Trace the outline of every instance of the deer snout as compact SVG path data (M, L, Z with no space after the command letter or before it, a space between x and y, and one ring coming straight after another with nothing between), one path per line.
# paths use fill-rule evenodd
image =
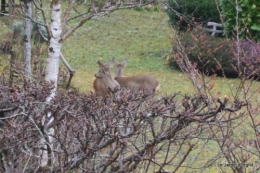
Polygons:
M97 78L102 78L102 74L103 75L101 71L100 71L96 73L95 76Z

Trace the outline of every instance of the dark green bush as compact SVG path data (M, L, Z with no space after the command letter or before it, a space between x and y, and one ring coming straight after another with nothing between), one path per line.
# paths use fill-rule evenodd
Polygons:
M14 22L12 26L13 42L14 43L21 42L21 41L24 36L24 28L22 22Z
M180 31L186 30L188 28L192 27L197 23L201 23L204 25L209 21L221 23L219 13L216 7L215 2L216 1L208 0L167 0L167 2L168 8L167 13L170 18L170 22L173 27L177 27Z
M260 1L258 0L249 0L239 1L239 5L236 5L235 0L221 0L220 2L221 12L223 16L224 22L224 26L226 33L228 36L233 37L237 35L236 27L237 28L238 27L239 34L240 38L247 39L251 39L256 41L260 41L260 19L259 21L260 15Z
M32 38L34 39L34 43L42 43L47 42L42 38L41 34L44 36L46 38L48 38L48 36L46 28L42 25L34 23L33 22L32 33ZM37 22L42 23L43 23L43 21L39 19L38 18ZM42 33L40 34L39 32L40 32Z
M43 35L43 36L47 38L48 36L46 28L42 25L34 23L32 23L32 37L35 44L38 43L42 43L46 42L42 37L41 34ZM24 35L24 27L22 23L23 22L14 22L12 28L13 37L15 44L19 39L23 39ZM37 22L42 23L42 21L41 20L37 20ZM41 33L42 34L38 33L41 32Z

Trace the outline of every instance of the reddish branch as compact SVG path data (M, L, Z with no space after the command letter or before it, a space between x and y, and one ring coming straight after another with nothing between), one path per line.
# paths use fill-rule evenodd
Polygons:
M15 116L11 113L4 116L8 123L3 123L1 137L1 146L0 151L8 151L0 158L13 165L4 165L0 163L0 170L9 169L14 169L15 165L22 164L16 168L21 167L28 171L38 167L37 171L42 171L46 169L51 169L55 172L82 170L89 172L105 172L110 171L129 172L139 169L140 165L147 164L146 171L151 166L158 165L158 171L164 170L177 156L181 158L175 168L176 170L184 164L188 156L197 144L188 143L189 139L195 136L199 136L202 132L198 130L193 132L192 136L188 133L183 136L186 128L195 123L202 124L208 124L209 120L218 122L219 113L223 114L223 112L231 113L239 110L245 105L241 102L237 102L233 107L229 100L218 100L214 103L215 107L209 108L214 101L205 99L196 96L186 97L182 100L177 99L180 95L168 96L158 99L145 94L141 91L135 93L131 93L124 89L118 90L111 98L99 98L94 94L87 95L78 93L74 91L60 91L50 104L45 104L45 99L48 95L52 87L47 84L34 84L32 83L10 90L5 87L0 87L0 93L3 99L0 110L12 110L13 106L19 107L19 116ZM41 133L45 136L49 128L54 128L55 132L53 136L54 142L54 147L48 148L55 155L55 159L50 160L55 166L51 168L40 168L37 161L40 157L37 151L44 148L40 145ZM173 147L179 142L181 142L180 147L175 154L168 154L166 159L154 159L168 146L168 152L170 152L169 147ZM51 124L41 123L43 116L49 111L54 119ZM185 149L186 155L180 157L180 151ZM229 121L227 118L225 122L232 121L232 117ZM23 167L28 161L27 168ZM35 158L28 162L30 157ZM15 151L11 148L18 148Z

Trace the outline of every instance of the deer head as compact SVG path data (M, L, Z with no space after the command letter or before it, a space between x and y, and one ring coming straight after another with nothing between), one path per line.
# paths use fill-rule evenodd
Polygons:
M110 73L110 69L112 65L112 64L110 61L107 65L103 65L99 60L98 63L98 64L100 68L99 73L98 71L95 75L96 78L93 83L93 87L95 91L95 93L99 96L104 96L102 97L112 94L115 89L119 89L120 87L120 86L117 81L112 78Z

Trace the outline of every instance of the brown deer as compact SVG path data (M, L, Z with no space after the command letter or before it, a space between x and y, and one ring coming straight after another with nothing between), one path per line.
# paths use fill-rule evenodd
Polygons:
M124 87L129 89L132 91L136 91L140 89L143 89L146 93L149 92L156 92L159 90L160 86L159 81L158 83L157 79L152 76L147 74L134 76L128 77L122 77L123 75L123 71L126 66L127 62L127 60L124 60L122 64L119 64L115 58L113 58L113 60L115 67L115 80L119 83L121 87Z
M93 87L97 96L103 96L111 95L113 90L121 88L117 81L112 78L110 72L111 65L110 61L107 65L103 65L99 60L98 63L98 64L100 68L99 73L98 71L95 75L96 78L93 83Z

